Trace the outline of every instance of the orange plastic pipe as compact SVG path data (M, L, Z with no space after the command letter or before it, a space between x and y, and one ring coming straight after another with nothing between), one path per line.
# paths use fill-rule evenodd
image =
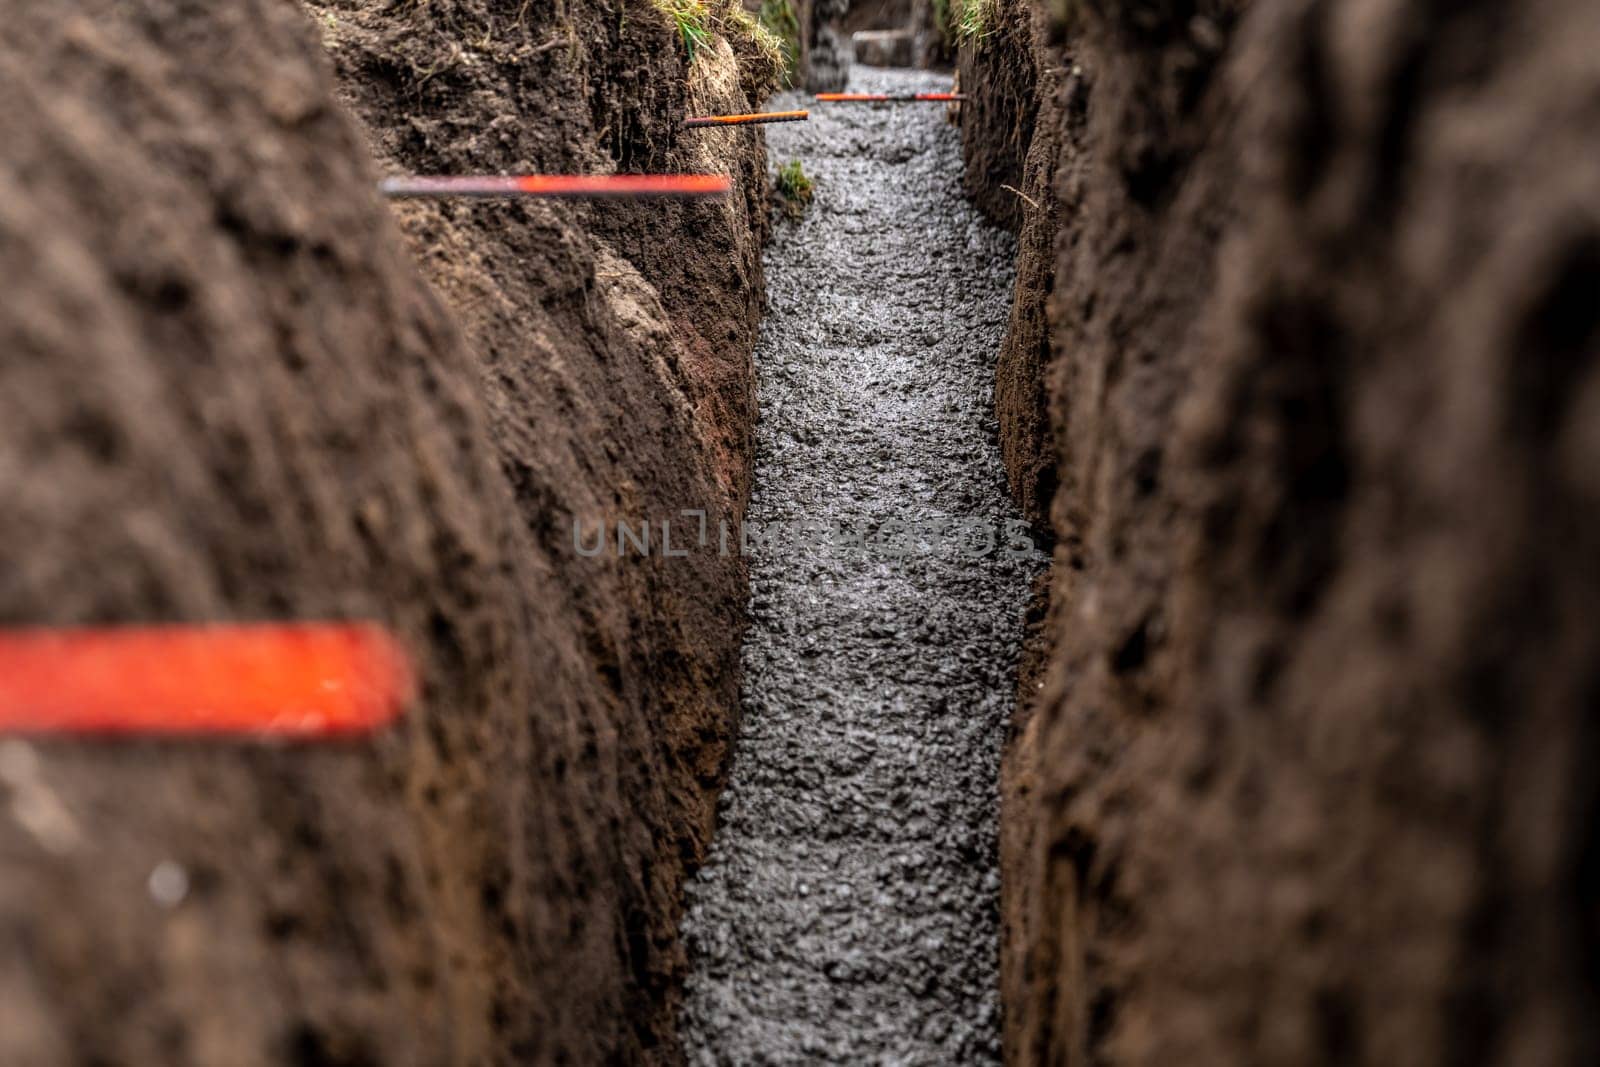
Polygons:
M685 119L684 126L690 128L745 125L749 124L806 121L809 117L809 112L804 110L793 111L694 117Z
M35 734L166 735L238 735L300 739L333 738L365 734L392 722L416 693L416 676L406 651L388 631L374 624L327 624L159 626L122 628L0 631L0 732Z
M723 196L731 190L731 182L726 176L709 174L620 175L432 176L410 176L389 178L380 182L380 190L386 197L512 197L521 196L562 198L693 197Z

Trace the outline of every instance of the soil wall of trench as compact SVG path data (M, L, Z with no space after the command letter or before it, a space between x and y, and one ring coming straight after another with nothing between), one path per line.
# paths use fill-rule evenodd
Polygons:
M1075 2L1054 8L997 0L989 36L961 56L969 188L993 216L1020 230L1019 282L996 393L1013 493L1057 542L1047 613L1036 637L1003 776L1006 1052L1015 1064L1581 1064L1597 1059L1595 709L1600 674L1600 166L1600 8L1580 0L1525 3Z
M684 134L676 123L689 110L748 110L773 80L746 42L718 40L689 69L666 23L646 3L530 4L445 0L424 4L76 0L48 5L0 2L0 259L9 288L0 313L0 623L14 625L358 617L388 622L417 654L424 694L398 729L368 743L321 747L14 741L0 745L0 1063L393 1064L674 1061L671 1009L683 962L675 933L683 873L705 850L736 704L746 578L737 559L577 557L572 520L658 522L691 507L731 521L746 505L753 406L749 353L759 313L766 196L763 139L753 130ZM739 193L726 203L591 207L537 203L380 204L373 185L382 171L715 170L734 175ZM188 894L164 908L146 888L161 863L182 867Z

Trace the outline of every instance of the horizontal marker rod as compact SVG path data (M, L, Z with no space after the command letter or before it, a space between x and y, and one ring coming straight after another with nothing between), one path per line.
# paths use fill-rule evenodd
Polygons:
M416 694L416 677L406 651L386 629L366 623L164 626L0 631L0 733L130 736L234 736L307 740L359 736L390 723Z
M804 121L808 120L810 112L803 110L792 111L742 114L686 118L683 124L686 128L696 128Z
M816 100L826 102L900 102L923 101L961 101L966 99L965 94L928 92L911 94L834 93L820 93L815 96Z
M671 174L653 175L630 174L620 175L432 176L414 176L387 178L380 183L381 194L391 198L422 197L505 197L590 198L709 197L726 195L731 189L731 181L726 176L707 174Z

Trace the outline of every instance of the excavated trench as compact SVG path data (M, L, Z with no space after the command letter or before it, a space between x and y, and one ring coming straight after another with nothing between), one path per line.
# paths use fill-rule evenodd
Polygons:
M1005 723L1013 701L1021 614L1039 564L1007 495L993 412L994 363L1013 286L1014 240L981 219L962 194L959 138L938 104L814 106L811 122L770 128L768 149L775 164L798 158L817 183L816 200L800 223L780 227L765 256L770 307L755 354L761 411L746 541L753 543L750 628L743 651L743 724L709 859L690 885L684 927L691 960L681 1027L689 1060L699 1064L816 1062L973 1063L999 1059L997 777ZM923 73L857 70L852 90L901 92L941 88L948 80Z

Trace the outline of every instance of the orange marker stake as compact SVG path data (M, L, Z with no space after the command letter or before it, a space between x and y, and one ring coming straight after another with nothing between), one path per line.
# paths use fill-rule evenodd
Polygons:
M604 198L689 197L712 197L726 195L733 187L726 176L706 174L621 175L432 176L410 176L385 179L380 184L380 192L387 197L535 197L581 199Z
M852 93L820 93L815 96L816 100L826 102L868 102L961 101L967 99L966 94L929 92L925 93L890 95L886 94Z
M686 128L697 128L747 125L751 124L805 121L809 119L809 112L804 110L795 111L743 114L686 118L683 124Z
M416 692L416 678L406 651L388 631L376 625L358 624L215 625L0 631L0 733L130 736L237 736L292 739L324 739L364 735L393 721Z

